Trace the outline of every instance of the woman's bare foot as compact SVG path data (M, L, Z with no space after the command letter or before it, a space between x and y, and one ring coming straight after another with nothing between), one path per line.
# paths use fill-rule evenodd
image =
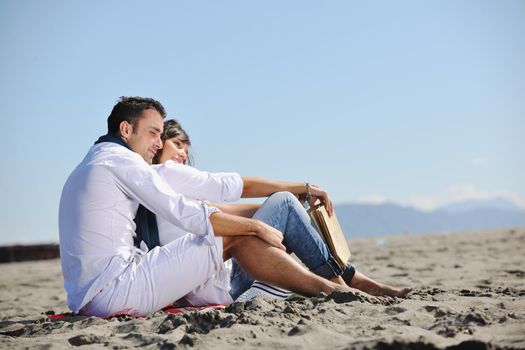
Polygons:
M386 305L392 303L392 298L388 296L380 295L373 295L363 291L356 289L354 289L356 294L362 297L367 301L376 304L381 304Z
M388 296L392 297L405 298L407 294L411 292L412 290L413 289L408 287L404 288L396 288L386 285L380 285L376 288L370 288L367 292L375 296Z
M372 294L375 295L386 295L394 297L405 298L412 290L413 289L409 287L401 288L395 288L387 285L383 285L381 289L376 292L379 294Z
M390 304L394 301L392 297L386 296L376 296L355 288L350 287L346 285L342 286L343 285L336 284L335 289L334 287L333 293L342 294L349 294L357 297L362 300L375 304L381 304L385 305Z
M403 298L407 296L413 289L408 287L404 288L395 288L388 285L382 284L375 281L366 276L360 272L356 271L354 276L349 286L377 297L396 297Z

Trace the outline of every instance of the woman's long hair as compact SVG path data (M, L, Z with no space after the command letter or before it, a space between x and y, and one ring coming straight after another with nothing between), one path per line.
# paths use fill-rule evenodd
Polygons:
M176 137L183 143L191 147L191 142L189 136L181 126L178 121L173 119L169 119L164 122L164 129L162 134L161 139L163 143L168 139ZM153 164L158 164L162 153L164 149L160 149L157 153L153 159ZM186 164L193 166L194 162L193 163L193 158L188 151Z

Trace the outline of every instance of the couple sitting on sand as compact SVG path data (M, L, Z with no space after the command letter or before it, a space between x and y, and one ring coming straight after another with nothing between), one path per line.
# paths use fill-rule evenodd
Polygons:
M64 185L59 209L60 252L68 305L74 313L106 317L117 314L144 315L150 314L182 298L194 306L231 303L257 280L304 295L317 295L321 293L344 292L358 294L373 302L388 302L390 297L405 297L410 288L398 289L376 282L355 270L351 264L339 267L312 224L298 197L307 195L311 201L319 200L325 204L329 214L333 212L332 203L326 191L315 185L270 180L256 177L242 177L235 173L207 173L184 164L188 158L189 137L174 120L164 122L165 110L157 100L138 97L122 97L114 107L108 118L108 134L101 137L71 174ZM159 244L134 244L136 225L134 221L142 209L147 216L140 225L154 232L158 229ZM217 205L209 202L233 201L255 197L268 197L262 205L248 204ZM308 269L295 261L288 253L294 253Z

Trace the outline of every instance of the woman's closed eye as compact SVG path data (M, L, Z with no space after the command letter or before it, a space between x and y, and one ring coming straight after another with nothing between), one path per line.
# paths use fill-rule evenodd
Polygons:
M184 148L184 144L181 141L177 140L175 140L171 142L173 142L173 144L177 147L175 148L182 149Z

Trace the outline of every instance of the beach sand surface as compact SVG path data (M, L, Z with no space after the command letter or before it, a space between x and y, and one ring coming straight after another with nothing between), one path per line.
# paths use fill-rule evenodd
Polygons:
M0 264L0 349L57 349L81 346L85 349L107 347L118 349L141 347L148 349L194 348L203 349L489 349L525 349L525 228L484 232L454 233L419 236L398 236L352 240L350 246L357 269L373 278L395 286L414 286L414 293L389 305L379 305L361 301L347 295L323 296L312 298L297 297L286 301L269 300L258 297L250 302L233 304L223 310L206 310L175 315L158 312L146 318L120 317L107 320L94 317L71 316L52 322L47 315L67 312L59 260Z

